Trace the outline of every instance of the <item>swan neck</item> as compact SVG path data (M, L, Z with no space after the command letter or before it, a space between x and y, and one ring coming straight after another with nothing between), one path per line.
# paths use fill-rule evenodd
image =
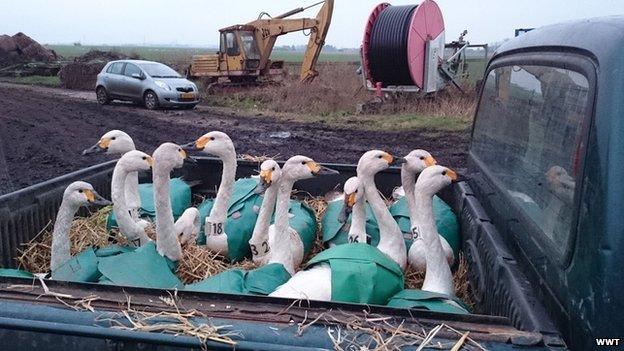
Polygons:
M363 199L356 202L353 206L351 219L351 223L349 231L349 236L351 237L357 235L359 243L366 243L366 215L365 202Z
M277 256L287 253L289 249L288 245L289 223L290 195L295 182L288 179L283 179L280 183L275 210L275 222L276 238L275 243L272 244L271 248Z
M268 233L272 216L275 209L279 185L279 183L271 186L266 190L264 196L257 220L249 243L260 243L266 241L268 242Z
M128 172L123 166L118 163L113 172L111 188L111 198L113 202L113 210L116 216L119 228L121 232L129 241L134 243L134 245L139 246L143 244L149 240L144 231L130 215L130 209L127 203L126 183L131 178L131 174L137 172Z
M414 200L416 178L416 174L407 170L405 166L401 169L401 177L402 185L405 195L408 208L411 214L415 206L415 198Z
M78 210L79 206L68 203L68 201L63 201L58 211L52 235L51 258L51 270L53 271L69 260L71 257L71 244L69 234L74 216Z
M178 261L182 256L180 244L177 238L175 231L174 221L170 197L169 183L171 170L164 167L159 167L157 162L153 171L154 199L156 214L156 221L157 251L163 256L165 256L174 261Z
M419 236L418 240L423 240L425 244L425 251L426 269L425 278L422 289L429 291L445 294L454 297L453 279L449 264L446 259L436 226L433 211L433 195L428 193L425 188L421 190L416 189L415 204L415 212L413 216L412 228L417 227L417 231Z
M217 223L224 223L227 218L227 213L228 207L232 194L234 186L237 166L236 155L234 152L229 152L227 155L221 158L223 166L223 170L220 185L216 196L214 205L211 211L210 216L211 221Z

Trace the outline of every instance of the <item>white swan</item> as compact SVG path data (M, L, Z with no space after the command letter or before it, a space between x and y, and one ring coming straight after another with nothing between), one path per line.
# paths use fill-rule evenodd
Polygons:
M457 180L457 174L452 170L442 166L436 165L427 168L423 171L416 182L415 191L415 206L413 215L414 219L412 231L423 239L425 245L426 271L422 289L428 291L443 294L450 296L454 296L453 277L440 240L433 214L433 196L439 191L453 182Z
M275 209L275 224L269 228L269 242L268 263L281 263L291 275L294 275L297 268L302 262L304 257L304 244L301 235L298 230L309 230L312 228L293 228L290 224L290 196L295 182L302 180L311 178L322 175L327 175L338 174L338 172L322 166L317 163L308 157L298 155L287 160L282 169L282 173L279 183L279 187ZM316 232L316 225L314 225L313 232Z
M264 194L262 204L260 208L257 220L251 237L249 243L252 253L252 258L253 262L259 265L266 264L268 259L269 247L269 230L276 203L278 190L282 172L281 168L277 162L273 160L265 160L260 167L260 181L255 192Z
M51 255L51 260L50 265L52 273L53 272L71 259L71 244L69 234L74 216L81 206L96 205L109 205L110 201L103 199L94 189L91 184L80 181L72 183L65 189L60 207L55 222L52 236Z
M152 157L135 149L124 154L116 164L112 175L111 192L111 196L113 203L113 210L116 215L117 223L120 231L128 240L131 245L137 247L144 245L151 240L145 233L146 226L139 224L131 215L132 211L126 197L128 193L127 188L127 182L133 182L133 175L135 175L140 171L150 170L153 165Z
M351 177L344 183L344 205L343 210L339 216L339 221L344 223L348 216L350 211L355 219L354 221L353 218L349 228L348 239L349 243L367 243L366 222L366 215L365 204L362 198L364 195L364 191L361 187L360 180L356 177Z
M136 150L133 139L126 133L120 130L111 130L103 135L97 143L89 148L84 150L81 154L85 155L103 153L110 155L117 155L121 156L130 151ZM127 207L133 220L144 227L150 223L140 218L140 214L141 200L139 190L138 172L129 172L127 178L124 183L125 195L125 199Z
M365 276L355 273L351 278L359 280L367 280L361 289L367 289L366 294L360 295L360 291L355 291L353 295L340 300L347 302L376 303L385 303L392 296L403 288L403 278L400 270L406 266L406 250L402 235L397 225L396 230L389 230L387 225L382 225L380 233L380 244L376 249L364 243L339 245L322 252L314 258L311 262L320 256L326 256L334 252L342 252L351 250L366 254L373 254L378 251L387 262L383 264L384 268L378 268L376 276ZM364 154L359 161L357 170L359 183L358 187L352 187L353 181L345 189L345 196L352 199L347 201L347 205L353 204L354 208L349 232L350 236L362 238L366 219L364 197L368 198L369 193L375 192L375 196L379 198L392 223L396 224L390 215L374 185L374 178L375 174L389 167L393 160L391 155L382 151L374 150ZM334 295L332 283L333 267L325 261L320 261L307 269L296 273L288 282L277 289L269 296L289 298L328 301L338 299ZM363 268L381 264L379 259L369 261L364 257L352 257L357 261L347 261L347 264L354 266L354 271L358 271L358 265L362 264ZM379 222L389 220L379 212ZM377 199L370 206L379 207ZM369 191L364 190L368 184ZM388 261L394 267L387 265ZM392 281L387 279L392 276Z
M411 227L413 227L415 218L413 218L415 207L415 184L418 176L425 168L438 164L430 153L424 150L419 149L411 152L403 158L405 161L402 166L401 173L402 187L410 216ZM425 247L424 243L420 237L413 237L413 242L408 253L408 259L410 266L419 271L424 271L426 267L425 252ZM454 262L454 253L452 248L446 239L440 234L440 240L446 257L448 262L451 267Z

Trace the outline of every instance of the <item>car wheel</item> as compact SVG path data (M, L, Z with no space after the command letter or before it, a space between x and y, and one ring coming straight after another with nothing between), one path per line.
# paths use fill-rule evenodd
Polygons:
M155 92L151 91L147 91L144 95L144 100L143 98L144 105L147 109L152 110L158 109L159 105L158 98Z
M105 105L110 103L111 99L109 97L107 92L105 88L101 86L99 86L96 90L96 96L98 103L102 104L100 105Z

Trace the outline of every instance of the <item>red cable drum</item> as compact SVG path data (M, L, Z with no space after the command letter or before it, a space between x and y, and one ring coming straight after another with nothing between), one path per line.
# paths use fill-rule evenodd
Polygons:
M363 68L367 78L374 84L381 81L383 87L405 85L414 85L422 89L424 84L425 54L425 45L427 41L437 38L444 32L444 23L441 11L436 3L432 0L426 0L418 6L392 6L387 3L382 3L374 8L367 22L362 46Z

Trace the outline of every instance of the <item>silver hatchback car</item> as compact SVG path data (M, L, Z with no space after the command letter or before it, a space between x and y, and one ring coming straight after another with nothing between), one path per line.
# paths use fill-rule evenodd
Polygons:
M170 67L157 62L137 60L120 60L109 62L98 75L95 89L98 102L102 104L107 104L113 100L133 101L143 103L145 107L151 110L161 107L172 107L177 106L190 109L194 108L199 102L199 93L196 85L183 77Z

